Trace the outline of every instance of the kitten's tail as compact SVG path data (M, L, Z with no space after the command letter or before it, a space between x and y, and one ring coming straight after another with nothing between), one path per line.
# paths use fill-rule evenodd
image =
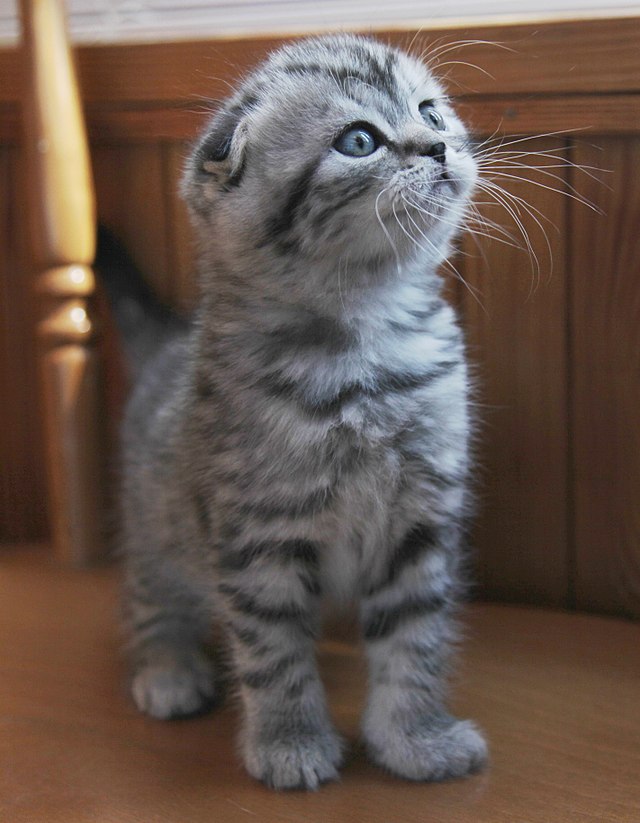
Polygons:
M98 230L96 259L94 267L106 293L122 342L130 376L134 379L138 376L145 364L166 341L185 332L188 326L188 321L163 303L153 292L146 282L142 274L119 240L105 227L99 225Z

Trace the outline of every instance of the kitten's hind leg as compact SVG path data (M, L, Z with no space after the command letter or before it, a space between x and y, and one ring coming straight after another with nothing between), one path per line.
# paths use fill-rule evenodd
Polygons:
M454 612L456 595L455 563L450 562L456 546L447 545L446 531L416 525L398 548L389 566L387 577L369 591L362 604L363 627L370 667L370 691L363 724L363 731L368 750L373 760L397 775L416 780L434 781L463 776L479 770L487 760L487 746L481 734L472 722L459 720L449 715L445 707L447 663L455 640Z
M140 569L130 569L126 587L125 615L129 636L128 646L132 665L131 693L139 710L159 719L171 719L196 715L209 710L216 700L217 694L213 663L204 647L211 629L211 616L201 596L176 578L160 577L156 570L149 574Z

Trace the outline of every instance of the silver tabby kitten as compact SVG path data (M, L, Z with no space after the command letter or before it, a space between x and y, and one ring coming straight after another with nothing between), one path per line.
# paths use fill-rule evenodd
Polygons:
M201 712L216 696L216 674L203 647L216 616L226 626L243 709L241 752L248 773L276 788L312 787L336 777L343 745L331 722L314 656L322 598L358 599L371 683L361 731L372 759L395 774L421 781L466 775L486 761L485 741L471 722L453 719L445 708L445 674L456 634L454 620L459 594L460 545L468 506L468 387L463 342L437 273L467 206L478 173L461 124L439 84L418 60L367 38L341 35L304 40L274 53L217 112L192 154L182 187L200 238L201 300L192 325L175 333L140 375L125 419L124 523L133 696L140 709L159 719Z

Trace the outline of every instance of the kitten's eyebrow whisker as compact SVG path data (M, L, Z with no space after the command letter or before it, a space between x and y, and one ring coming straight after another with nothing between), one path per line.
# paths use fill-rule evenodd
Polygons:
M418 38L423 32L425 28L424 26L420 26L414 34L411 40L406 49L407 52L411 53L413 47L415 42Z
M431 67L437 60L448 53L465 48L481 45L486 46L493 46L516 54L516 50L498 41L494 41L479 39L471 39L469 40L447 41L440 46L436 45L435 47L427 46L423 51L420 57L425 63L427 67ZM429 61L425 60L425 56L429 52L433 55ZM435 41L436 43L441 42L444 38L440 38L440 41Z
M469 62L463 61L446 61L438 65L438 72L442 68L449 66L453 66L460 65L465 66L471 68L480 72L486 76L490 79L495 80L495 76L486 70L475 64Z

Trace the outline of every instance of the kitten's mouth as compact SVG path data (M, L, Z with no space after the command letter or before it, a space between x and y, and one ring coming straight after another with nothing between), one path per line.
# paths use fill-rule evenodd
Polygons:
M435 193L442 194L458 193L460 186L460 181L451 171L448 167L444 167L435 174L427 176L410 175L405 178L405 184L417 194L420 193L431 194Z

